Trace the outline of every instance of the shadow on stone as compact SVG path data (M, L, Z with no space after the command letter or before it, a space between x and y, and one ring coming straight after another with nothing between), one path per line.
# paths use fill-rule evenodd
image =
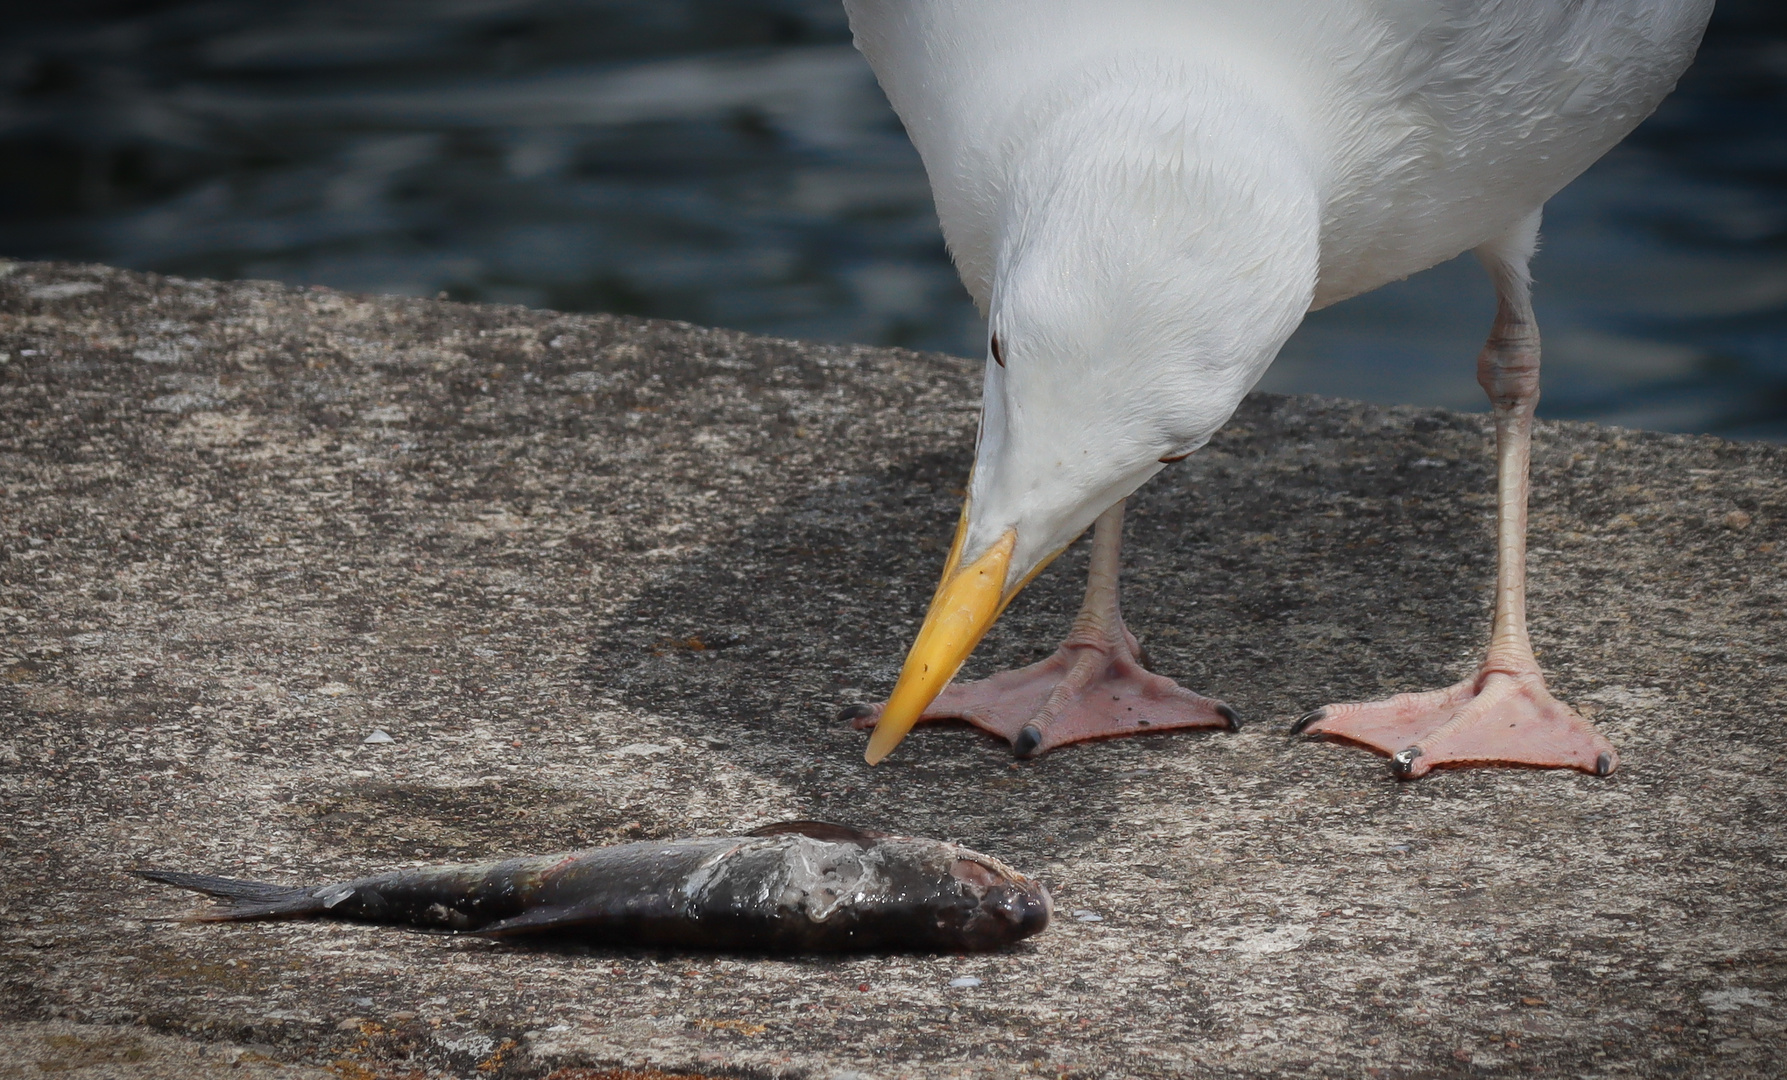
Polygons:
M862 763L863 736L835 718L840 705L884 697L925 608L952 535L971 456L966 445L815 490L669 569L601 627L586 670L595 692L672 719L691 737L795 789L805 814L873 827L969 837L1056 852L1103 836L1118 805L1105 799L1121 778L1153 756L1224 758L1222 734L1179 733L1081 745L1018 764L1005 744L963 725L923 725L878 769ZM1477 521L1474 499L1488 487L1487 446L1475 420L1439 412L1385 432L1362 431L1358 416L1271 395L1256 395L1212 447L1145 486L1132 505L1126 551L1125 611L1163 673L1235 703L1245 717L1275 732L1312 705L1445 680L1479 648L1492 566L1488 520ZM963 669L965 679L1036 661L1053 650L1077 609L1087 556L1083 539L1025 591Z

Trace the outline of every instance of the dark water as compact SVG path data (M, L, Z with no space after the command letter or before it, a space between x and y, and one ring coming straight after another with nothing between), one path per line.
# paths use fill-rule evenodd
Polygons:
M836 0L205 0L124 3L114 0L9 14L0 35L0 252L18 257L87 259L190 276L267 278L364 290L651 314L795 337L889 343L980 355L983 331L942 250L920 164L858 55ZM1547 353L1545 413L1655 428L1787 440L1787 2L1724 0L1700 60L1662 112L1551 204L1536 278ZM1311 317L1266 379L1266 388L1479 409L1473 361L1492 314L1489 287L1468 257Z

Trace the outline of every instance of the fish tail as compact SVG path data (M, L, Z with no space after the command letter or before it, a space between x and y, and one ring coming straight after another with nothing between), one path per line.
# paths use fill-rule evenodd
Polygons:
M225 902L216 909L200 912L187 917L189 921L236 921L266 919L300 918L325 912L327 903L311 887L294 887L208 875L152 869L138 869L130 872L142 878L203 893Z

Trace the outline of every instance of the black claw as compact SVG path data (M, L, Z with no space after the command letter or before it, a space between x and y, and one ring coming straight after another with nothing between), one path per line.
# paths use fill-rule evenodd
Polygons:
M1390 762L1393 773L1399 778L1406 779L1411 774L1414 761L1423 754L1419 747L1411 746L1391 756Z
M845 706L838 712L836 719L840 722L852 722L870 715L874 712L873 706L858 703Z
M1042 732L1035 725L1027 725L1021 729L1013 744L1014 752L1017 757L1026 759L1036 756L1042 740Z
M1596 759L1595 776L1604 777L1610 775L1613 770L1613 760L1610 752L1602 752Z
M1242 721L1238 713L1231 707L1224 703L1218 703L1215 707L1215 711L1226 720L1228 732L1238 732L1242 727Z
M1326 717L1327 711L1325 707L1316 709L1305 714L1296 721L1289 730L1289 734L1293 736L1300 734L1311 724L1318 722Z

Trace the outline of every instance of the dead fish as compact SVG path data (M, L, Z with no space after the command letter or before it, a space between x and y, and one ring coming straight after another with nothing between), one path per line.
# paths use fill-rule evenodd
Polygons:
M132 871L143 878L209 894L224 903L189 917L192 922L333 918L462 931L492 939L554 935L610 945L664 946L786 953L857 951L986 951L1000 948L1045 930L1052 912L1046 888L996 859L944 841L864 831L824 822L787 822L739 836L639 842L572 853L397 871L340 883L294 887L156 869Z

